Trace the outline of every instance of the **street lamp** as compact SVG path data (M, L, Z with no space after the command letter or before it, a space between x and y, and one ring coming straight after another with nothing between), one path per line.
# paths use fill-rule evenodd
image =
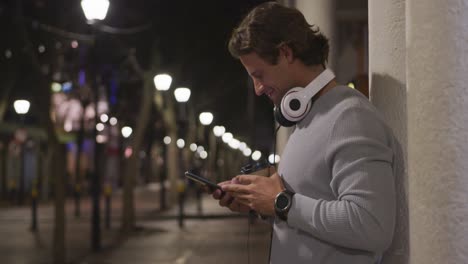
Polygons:
M256 161L260 159L262 155L260 151L256 150L252 153L252 154L251 156L254 161Z
M16 113L22 115L27 114L29 111L30 106L30 102L26 100L16 100L13 105Z
M183 149L185 145L185 143L184 139L180 138L176 141L176 144L179 149Z
M106 16L109 6L109 1L107 0L82 0L81 3L82 8L86 18L88 21L92 22L96 20L104 20Z
M232 133L228 132L227 132L222 135L222 139L224 143L229 143L230 141L233 137Z
M180 88L175 89L174 94L175 97L177 102L182 103L187 102L189 99L191 95L191 90L188 88L184 87L180 87Z
M242 151L244 156L248 157L252 154L252 150L249 148L247 148Z
M240 141L238 139L232 138L228 143L228 144L231 148L235 150L238 149L239 149Z
M128 126L124 126L121 130L122 136L125 138L131 137L129 136L131 135L133 131L131 127Z
M194 143L190 144L190 149L193 153L194 152L196 151L198 146Z
M277 154L270 154L268 158L268 160L270 164L274 164L279 163L280 159L280 156Z
M187 117L187 113L186 104L190 98L191 92L189 88L184 87L180 87L174 90L174 95L176 100L179 104L180 108L178 119L178 125L179 129L178 134L180 138L179 138L176 143L179 150L178 152L179 156L180 169L184 170L183 166L184 162L184 156L181 150L185 147L185 142L182 138L186 136ZM183 212L185 197L185 184L183 180L179 180L178 183L179 189L178 187L179 201L179 226L182 227L183 225Z
M100 214L100 205L101 183L99 172L100 157L99 148L100 143L97 138L98 134L98 130L94 128L93 137L95 141L94 152L94 175L92 179L92 184L93 188L92 195L91 239L92 245L92 249L96 251L100 250L101 246ZM98 21L105 19L109 6L109 0L82 0L81 5L84 13L87 20L88 24L92 25L91 30L95 36L95 32L93 24ZM97 87L94 96L95 106L94 104L95 111L94 120L96 124L99 122L98 113L98 91ZM97 52L95 51L91 53ZM56 183L57 187L58 183Z
M225 132L225 127L223 126L217 126L213 127L213 132L216 137L221 137Z
M155 76L153 80L155 85L155 88L159 91L165 91L169 90L170 86L172 82L172 78L170 75L166 74L159 74Z
M28 113L30 106L30 102L26 100L16 100L13 104L15 111L20 117L21 125L15 132L15 139L20 142L21 169L20 176L18 180L19 184L19 190L16 186L14 189L18 194L18 200L20 204L23 202L24 186L23 182L25 178L24 155L24 150L25 146L24 144L27 138L27 132L24 126L24 116ZM35 216L34 218L35 213L33 212L33 222L35 222ZM34 225L32 225L32 230L35 231ZM32 210L34 211L34 205Z
M213 114L210 112L203 112L199 115L199 119L202 125L207 126L211 124L213 120Z

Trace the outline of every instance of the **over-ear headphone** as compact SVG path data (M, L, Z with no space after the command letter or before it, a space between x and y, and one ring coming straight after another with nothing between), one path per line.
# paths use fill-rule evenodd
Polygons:
M334 74L330 69L326 69L310 83L304 88L300 87L296 87L289 90L283 97L279 106L276 106L274 110L274 116L277 122L282 126L289 127L294 125L305 117L311 108L312 102L311 102L313 97L331 81L335 78Z

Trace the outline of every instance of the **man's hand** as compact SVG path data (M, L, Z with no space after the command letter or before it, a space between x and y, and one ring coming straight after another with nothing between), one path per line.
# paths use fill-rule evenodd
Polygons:
M281 179L276 172L272 176L268 177L252 175L241 175L237 176L233 179L239 183L224 182L221 186L226 193L234 197L236 201L245 206L252 209L265 216L272 216L275 214L274 203L275 198L278 193L284 190L284 187Z
M241 204L237 201L235 199L232 195L226 192L225 191L223 196L220 190L217 190L212 193L213 198L219 200L219 202L220 206L227 207L232 211L236 212L245 213L249 212L250 208L242 204ZM230 181L225 181L217 184L221 186L221 187L225 185L233 183Z

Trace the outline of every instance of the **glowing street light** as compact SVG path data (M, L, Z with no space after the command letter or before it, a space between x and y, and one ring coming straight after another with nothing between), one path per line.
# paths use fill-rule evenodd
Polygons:
M98 123L96 126L96 130L101 132L102 131L105 129L105 125L101 123Z
M269 163L271 164L275 164L280 162L280 156L276 154L270 154L268 158Z
M180 88L175 89L174 94L175 97L177 102L181 103L183 102L187 102L189 99L191 95L191 90L188 88L184 87L180 87Z
M223 126L216 126L214 127L213 128L213 132L216 137L218 137L222 136L225 132L225 127Z
M105 123L106 122L109 120L109 116L106 114L102 114L100 117L101 122Z
M208 153L206 151L202 151L199 155L200 155L200 158L204 160L205 159L208 157Z
M251 156L254 161L256 161L260 159L262 155L260 151L256 150L252 153L252 156Z
M240 142L239 146L239 150L241 151L245 151L243 150L247 149L247 144L244 142Z
M131 127L128 126L124 126L121 130L122 136L125 138L131 137L129 136L131 135L133 131Z
M180 149L184 148L185 144L185 141L182 139L178 139L176 142L177 147Z
M30 102L26 100L16 100L13 105L16 113L21 115L26 114L28 113L30 106Z
M169 90L170 86L172 82L172 78L170 75L166 74L159 74L155 76L153 80L154 82L154 84L157 90L161 91L165 91Z
M205 126L210 125L212 123L213 119L214 118L212 113L210 112L202 112L199 116L200 123Z
M109 6L109 1L107 0L82 0L81 2L81 6L85 15L86 19L89 21L100 20L104 20L107 14L107 13Z
M196 151L198 152L196 153L200 153L204 151L205 151L204 147L202 146L198 146Z
M194 152L196 151L198 146L194 143L190 144L190 149L193 153Z
M169 136L165 136L163 140L164 144L169 145L171 142L172 141L170 137Z
M227 132L223 134L222 137L222 141L225 143L229 143L233 138L233 137L232 133L228 132Z
M240 141L237 139L233 138L229 141L228 145L233 149L239 149Z
M109 121L109 122L112 126L116 125L118 121L117 118L113 117L111 117Z
M249 157L252 153L251 149L249 148L247 148L242 151L244 156L247 157Z

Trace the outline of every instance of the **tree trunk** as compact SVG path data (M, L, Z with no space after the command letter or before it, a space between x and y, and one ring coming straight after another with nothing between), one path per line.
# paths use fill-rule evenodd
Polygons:
M171 143L167 147L165 161L167 165L167 172L168 178L170 185L168 201L169 205L174 204L178 198L177 185L180 174L179 169L179 159L178 150L176 146L177 134L177 130L176 117L173 100L161 94L165 92L157 92L154 98L155 104L158 110L162 115L166 129L167 135L172 139Z
M132 156L127 161L127 163L123 177L123 208L121 228L124 235L129 234L134 228L136 224L135 217L134 195L133 191L135 184L135 175L138 175L138 165L139 161L138 154L142 148L146 129L150 118L153 90L152 77L144 73L133 55L130 55L129 60L134 68L144 79L143 91L141 99L142 103L139 111L138 120L132 138L131 145L133 152Z

